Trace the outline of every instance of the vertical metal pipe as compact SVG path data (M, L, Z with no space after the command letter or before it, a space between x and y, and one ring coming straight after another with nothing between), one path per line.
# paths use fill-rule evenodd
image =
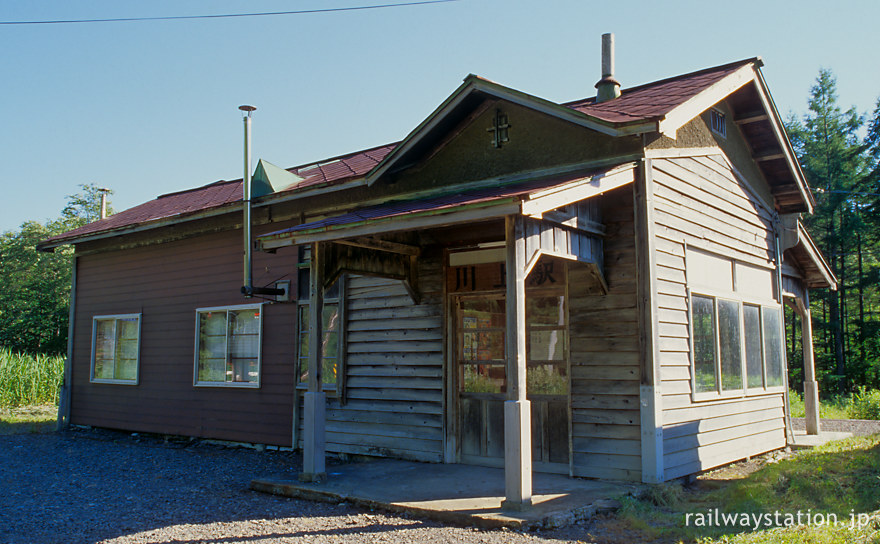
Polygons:
M251 159L250 133L251 129L251 114L257 108L247 105L243 105L238 108L247 114L243 117L244 127L244 164L243 187L243 205L244 213L243 222L244 244L243 285L242 290L246 297L251 297L253 288L252 275L252 240L251 225L252 221L251 214L251 175L250 171Z

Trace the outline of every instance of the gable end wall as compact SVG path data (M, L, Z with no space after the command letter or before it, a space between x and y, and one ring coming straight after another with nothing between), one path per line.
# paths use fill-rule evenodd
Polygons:
M658 159L653 160L655 245L662 396L665 479L674 479L785 446L782 393L776 393L721 400L692 401L691 389L689 305L685 264L685 246L690 245L748 263L766 266L772 265L775 244L771 213L738 181L719 150L717 155L682 158Z

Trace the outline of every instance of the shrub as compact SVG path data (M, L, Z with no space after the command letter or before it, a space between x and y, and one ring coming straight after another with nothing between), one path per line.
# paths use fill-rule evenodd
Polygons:
M7 407L42 404L52 404L57 403L58 391L63 379L64 358L60 356L32 355L16 353L4 348L0 348L0 406Z
M851 402L848 411L850 419L865 419L880 420L880 390L869 390L865 387L861 385L857 393L853 393L850 398Z

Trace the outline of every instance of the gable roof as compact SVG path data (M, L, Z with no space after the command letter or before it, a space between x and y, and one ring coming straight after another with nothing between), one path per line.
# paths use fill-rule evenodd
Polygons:
M258 200L255 205L308 196L319 188L373 183L384 175L409 165L489 98L505 100L613 136L658 132L674 137L676 130L717 102L729 98L737 113L737 123L752 146L754 155L777 200L777 206L782 213L812 211L813 200L760 71L761 59L752 58L673 77L623 90L618 98L600 103L591 98L560 104L515 90L474 75L466 77L463 84L401 142L388 144L288 169L302 180ZM168 194L102 220L51 238L40 244L40 249L50 249L60 245L151 228L227 212L241 201L241 180L217 182L191 190Z

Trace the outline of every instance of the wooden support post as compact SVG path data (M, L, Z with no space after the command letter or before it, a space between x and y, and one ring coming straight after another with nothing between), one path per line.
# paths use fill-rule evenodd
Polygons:
M314 242L311 249L309 297L309 325L308 390L304 395L303 470L299 478L304 481L320 481L326 477L325 464L325 412L326 396L322 389L323 292L324 249L321 243Z
M818 386L815 376L815 367L812 336L811 316L808 290L804 287L804 299L797 298L796 303L801 318L802 328L803 355L804 367L804 396L806 429L807 435L819 435L820 429Z
M634 189L634 219L637 273L637 303L639 324L640 376L640 414L642 481L646 483L660 483L664 481L662 411L658 322L655 239L652 174L651 158L646 158L638 169Z
M72 259L71 286L69 305L69 319L68 332L67 355L64 362L64 369L63 380L59 392L59 406L57 416L56 430L64 430L70 427L70 422L72 382L73 347L75 332L76 302L78 257L74 255Z
M524 220L521 215L505 217L506 263L506 351L507 399L504 406L505 452L505 500L501 503L504 509L522 510L532 505L531 416L530 403L527 399L526 367L525 274L526 263L525 248Z

